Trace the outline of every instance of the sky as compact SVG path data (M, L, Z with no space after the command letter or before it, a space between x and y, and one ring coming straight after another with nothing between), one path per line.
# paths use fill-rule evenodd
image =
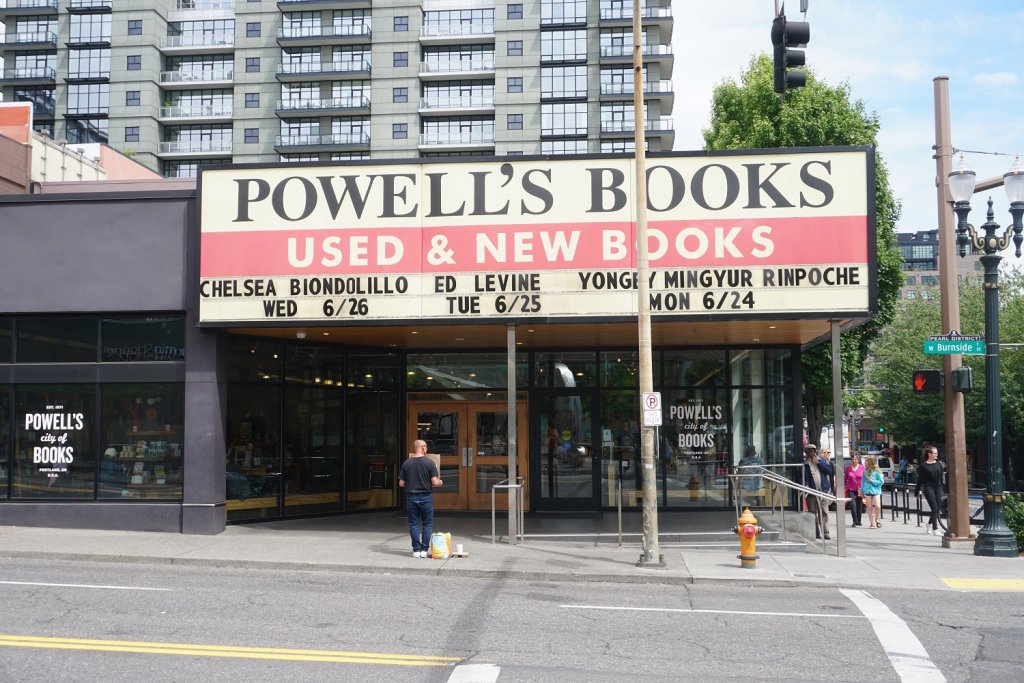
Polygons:
M866 111L876 113L880 121L879 151L889 170L891 187L903 206L898 232L934 229L937 221L936 168L932 157L935 140L933 78L948 76L952 146L956 149L1003 153L1011 156L969 153L964 158L980 180L1003 175L1024 146L1024 0L810 0L806 19L799 13L800 1L792 0L787 4L787 19L808 21L812 33L806 51L807 65L829 85L849 84L852 98L863 100ZM708 126L713 88L725 79L738 81L753 55L771 52L770 30L775 9L774 0L678 0L674 1L674 71L676 150L703 149L702 130ZM972 224L984 223L985 202L991 194L998 224L1009 223L1008 202L1001 187L973 198Z

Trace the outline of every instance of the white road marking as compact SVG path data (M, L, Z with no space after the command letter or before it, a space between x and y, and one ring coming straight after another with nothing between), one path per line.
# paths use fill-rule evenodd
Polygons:
M157 591L163 592L175 590L170 588L146 587L119 586L103 585L73 584L30 582L8 581L0 581L0 584L5 585L35 586L40 587L80 588L95 589L119 590L140 591Z
M865 617L858 615L844 615L809 613L772 612L725 610L715 610L668 608L625 607L609 606L584 605L559 605L560 608L599 610L657 612L682 613L729 614L743 615L781 616L850 619L861 619Z
M455 667L452 674L448 679L448 683L494 683L497 679L500 673L500 667L493 664L465 664Z
M884 603L865 592L860 590L841 589L842 593L868 618L876 635L901 681L908 683L934 683L947 681L940 671L931 660L923 645L912 632L908 625L887 607Z

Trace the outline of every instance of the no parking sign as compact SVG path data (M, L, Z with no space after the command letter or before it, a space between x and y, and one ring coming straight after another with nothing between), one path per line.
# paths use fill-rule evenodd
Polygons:
M641 407L643 416L643 426L648 427L658 427L662 426L662 415L661 392L644 392L642 395Z

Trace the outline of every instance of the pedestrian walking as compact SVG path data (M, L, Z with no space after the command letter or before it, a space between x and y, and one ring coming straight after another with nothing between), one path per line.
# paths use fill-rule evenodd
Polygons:
M433 486L443 486L436 464L430 459L426 457L427 443L421 439L413 442L413 451L402 465L399 474L399 486L405 489L406 497L406 505L410 535L412 543L413 557L422 558L429 557L429 548L433 527Z
M859 455L855 453L851 455L851 463L844 468L844 480L845 496L850 499L850 507L852 519L852 526L857 527L862 526L862 506L861 485L865 467L860 461Z
M923 491L929 507L929 519L926 525L926 533L935 535L939 535L938 526L938 519L942 497L943 481L945 466L938 458L938 451L935 446L929 444L924 447L925 461L918 466L915 496L919 497Z
M818 456L817 447L813 444L807 444L804 449L803 483L806 487L814 489L823 493L832 493L830 481L833 472L832 463ZM828 503L813 495L808 495L807 500L808 510L815 515L816 529L816 538L821 538L823 534L826 540L830 539L828 523Z
M865 470L863 474L860 491L864 497L868 514L869 528L881 528L881 495L884 478L878 467L876 458L869 456L865 462Z

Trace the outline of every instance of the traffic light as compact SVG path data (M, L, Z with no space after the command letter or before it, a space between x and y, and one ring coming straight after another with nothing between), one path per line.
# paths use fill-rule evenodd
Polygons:
M951 378L954 391L965 393L973 390L973 383L972 368L969 366L963 366L953 370Z
M785 15L780 13L773 21L771 36L774 49L774 90L778 93L783 93L788 89L802 88L806 83L806 72L802 69L791 69L791 67L801 67L805 65L805 52L801 49L793 49L806 47L810 36L810 30L808 22L797 22L787 21Z
M918 369L913 371L913 386L915 394L930 394L941 393L943 388L943 375L941 370L935 369Z

